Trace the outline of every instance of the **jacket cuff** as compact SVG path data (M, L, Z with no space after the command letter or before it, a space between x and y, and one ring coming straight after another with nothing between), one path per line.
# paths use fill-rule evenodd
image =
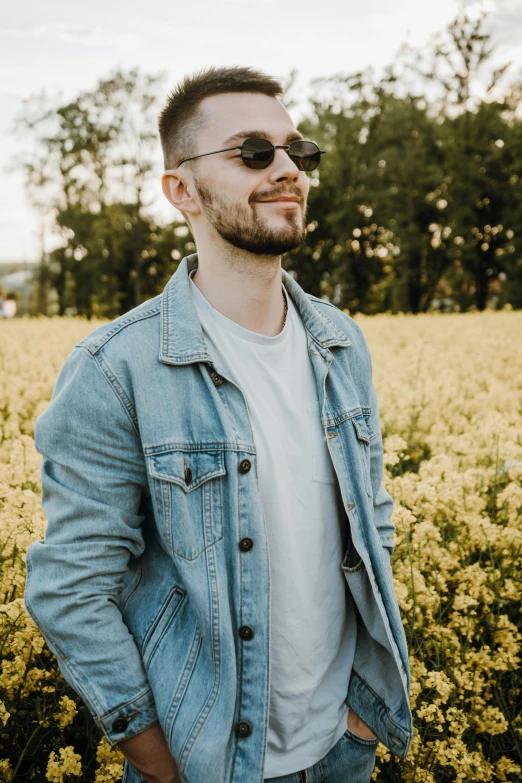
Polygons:
M101 728L111 745L113 745L138 734L159 721L155 703L151 689L149 688L134 699L102 716L94 716L95 723Z

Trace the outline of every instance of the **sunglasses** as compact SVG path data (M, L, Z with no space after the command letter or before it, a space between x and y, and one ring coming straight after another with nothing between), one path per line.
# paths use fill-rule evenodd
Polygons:
M288 145L273 145L268 139L256 138L246 138L242 145L203 154L184 159L177 165L180 165L186 161L231 150L240 149L242 162L251 169L265 169L272 163L276 149L284 149L300 171L312 171L317 168L325 151L320 149L314 142L302 140L293 141Z

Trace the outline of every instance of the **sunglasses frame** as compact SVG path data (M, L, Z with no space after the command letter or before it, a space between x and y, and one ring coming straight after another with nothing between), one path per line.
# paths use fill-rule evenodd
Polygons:
M262 139L259 137L249 137L244 140L242 144L236 146L194 156L184 159L178 164L178 167L187 161L210 155L216 154L227 151L231 151L237 149L241 149L241 159L246 166L254 170L262 170L270 166L274 159L276 149L284 149L288 153L290 158L292 159L292 157L288 151L291 149L292 144L303 142L313 144L317 149L320 154L325 154L327 150L320 150L316 143L305 139L296 139L288 145L274 145L267 139ZM271 157L266 163L266 165L258 168L253 167L248 164L243 156L243 144L253 140L265 141L273 147ZM293 161L301 171L313 171L320 163L320 159L314 169L301 169L296 161Z

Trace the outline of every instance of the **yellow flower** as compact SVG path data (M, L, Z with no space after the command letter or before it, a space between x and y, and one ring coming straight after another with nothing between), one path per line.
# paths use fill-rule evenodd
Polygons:
M75 702L67 696L63 696L60 700L60 711L55 716L55 720L62 729L71 724L74 718L78 713Z
M53 750L49 756L46 774L46 779L52 783L64 783L64 779L68 776L80 776L82 772L81 763L81 756L74 752L72 745L59 749L59 756Z
M4 702L0 700L0 721L4 727L6 725L9 719L10 715L9 711L6 708Z
M7 782L11 780L13 770L10 761L6 759L0 759L0 780Z
M508 730L509 726L502 712L496 707L492 706L488 706L474 717L475 728L481 733L488 733L491 735L503 734Z
M116 747L112 747L105 736L100 740L97 750L96 758L100 766L96 769L95 783L117 783L121 779L123 772L123 767L125 758L122 752Z
M411 749L399 766L387 747L379 743L372 781L392 777L399 783L436 783L440 780L514 783L522 778L520 759L512 760L502 744L510 731L522 742L522 718L514 710L522 692L521 634L516 622L522 600L522 429L519 392L522 387L522 353L518 348L522 331L522 310L485 313L355 316L370 345L383 434L383 483L394 499L393 583L410 647L411 688L410 703L415 725ZM75 344L102 322L82 318L43 318L0 320L0 582L0 637L4 646L0 667L0 755L0 781L11 781L16 743L31 726L52 738L45 752L40 742L32 779L63 783L82 774L81 760L72 745L49 754L49 748L59 746L62 729L68 726L74 743L74 718L80 705L70 697L56 661L24 605L25 557L28 546L45 535L46 518L41 505L40 456L34 447L34 421L49 403L59 369ZM97 745L96 767L82 772L96 783L116 783L122 777L124 756L103 737L99 742L93 725L90 748ZM499 679L504 698L497 696Z

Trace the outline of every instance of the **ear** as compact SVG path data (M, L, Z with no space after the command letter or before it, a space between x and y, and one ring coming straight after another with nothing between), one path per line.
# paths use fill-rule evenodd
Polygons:
M172 205L181 212L187 213L194 215L199 213L199 207L192 195L193 184L189 179L182 175L178 167L177 169L163 171L162 180L162 189L165 196Z

